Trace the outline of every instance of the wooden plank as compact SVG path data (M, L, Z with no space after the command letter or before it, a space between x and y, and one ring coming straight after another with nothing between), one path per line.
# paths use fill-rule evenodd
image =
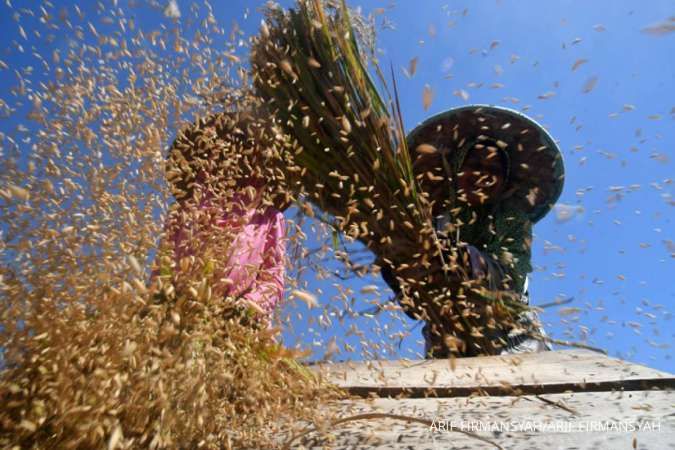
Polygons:
M314 370L351 394L363 397L373 396L386 397L402 396L416 398L429 396L448 397L463 397L478 392L489 395L536 394L569 392L595 392L617 390L675 389L675 376L641 365L630 363L587 350L565 350L542 353L455 359L454 371L448 360L350 362L315 366Z
M451 424L465 431L471 431L503 448L514 449L580 449L633 448L633 439L638 449L675 449L675 393L668 391L635 391L631 392L588 392L516 397L512 396L457 398L347 400L324 406L322 413L342 418L358 414L377 413L397 414L423 419L435 424L434 427L417 423L408 423L398 420L384 419L353 421L331 427L330 432L322 437L311 433L298 441L293 448L325 448L342 449L365 448L388 449L492 449L497 447L456 431L447 431ZM445 430L440 426L445 421Z

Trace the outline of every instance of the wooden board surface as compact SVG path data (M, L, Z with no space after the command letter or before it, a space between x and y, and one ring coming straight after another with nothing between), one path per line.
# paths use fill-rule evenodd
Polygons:
M335 364L322 364L312 368L353 395L364 397L375 395L381 397L404 396L410 398L433 396L443 397L466 396L476 392L493 395L561 393L570 391L585 392L623 390L675 389L675 375L609 357L599 353L585 350L566 350L532 354L480 357L455 359L453 368L448 360L346 362Z
M506 449L632 449L635 442L636 449L675 449L675 393L667 391L634 391L630 392L588 392L516 397L511 396L454 398L347 400L324 406L323 414L330 413L339 419L359 414L385 413L409 416L429 421L433 426L383 418L347 422L330 427L330 432L322 437L311 433L294 444L293 448L380 449L493 449L497 447L456 431L446 431L450 425L479 435ZM497 427L502 427L502 432L496 432Z

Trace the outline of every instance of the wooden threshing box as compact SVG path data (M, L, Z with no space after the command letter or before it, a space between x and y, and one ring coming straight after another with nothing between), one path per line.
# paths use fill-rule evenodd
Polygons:
M298 448L463 449L675 449L675 376L667 373L584 350L573 350L530 354L456 359L453 368L449 360L407 361L376 361L317 365L314 369L350 393L352 397L324 407L339 417L361 415L364 419L335 424L328 439L310 435L294 445ZM414 421L384 417L382 413L418 419Z

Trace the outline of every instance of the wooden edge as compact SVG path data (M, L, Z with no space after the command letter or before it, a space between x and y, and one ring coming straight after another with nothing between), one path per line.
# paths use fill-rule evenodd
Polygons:
M602 381L602 382L570 383L528 384L507 386L463 387L407 387L363 386L348 386L339 388L352 396L367 398L375 397L382 398L442 398L478 396L505 396L554 394L572 392L594 392L627 391L662 390L675 391L675 377L669 378L660 378Z
M601 353L585 349L575 349L571 350L557 350L534 353L528 353L482 356L466 357L454 359L458 370L466 367L475 368L479 365L483 367L494 366L501 366L511 364L515 366L530 363L535 359L538 365L541 359L546 363L560 363L570 361L595 360L599 361L606 360L614 363L618 362L628 365L640 366L655 370L642 364L626 361ZM437 365L441 364L445 367L449 359L447 358L431 359L411 360L407 359L395 360L380 359L365 361L360 360L335 362L315 361L303 362L303 364L311 370L320 371L327 370L332 372L337 371L350 371L357 369L378 370L388 368L397 368L403 370L414 368L432 368ZM666 371L662 373L670 375Z

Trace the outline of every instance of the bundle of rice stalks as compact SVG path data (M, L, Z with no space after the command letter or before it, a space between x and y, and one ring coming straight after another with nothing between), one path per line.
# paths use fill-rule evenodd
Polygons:
M368 71L368 60L359 49L358 34L352 25L348 8L343 0L337 5L319 0L299 0L295 8L287 11L272 7L267 10L267 19L251 51L254 83L259 93L274 109L284 128L298 140L303 150L295 155L306 194L319 208L334 216L336 228L353 238L360 240L377 255L379 263L393 268L402 285L405 296L403 302L409 313L440 326L439 334L458 336L462 342L483 340L482 347L488 349L490 344L482 331L485 325L510 319L517 305L498 292L496 303L486 300L485 291L477 288L468 280L456 249L444 249L432 226L430 201L426 193L422 192L412 170L413 155L407 145L394 80L393 93L384 101ZM380 84L389 92L382 72L371 57ZM414 151L421 153L435 150L422 145ZM448 288L462 283L463 287L451 294Z
M298 9L287 12L273 8L267 11L272 27L265 25L261 36L251 52L256 86L264 98L271 100L281 120L304 147L304 151L296 154L296 161L303 169L302 179L309 197L322 208L336 215L340 228L346 230L349 224L382 210L377 207L385 204L398 210L394 215L414 226L399 232L409 240L416 240L416 231L428 224L428 215L417 193L412 173L412 165L399 115L383 101L366 68L366 64L359 50L346 7L338 8L331 16L320 1L298 2ZM365 234L385 235L386 225L381 212L377 219L368 221L371 226ZM362 238L360 231L353 237ZM345 209L346 204L355 207Z

